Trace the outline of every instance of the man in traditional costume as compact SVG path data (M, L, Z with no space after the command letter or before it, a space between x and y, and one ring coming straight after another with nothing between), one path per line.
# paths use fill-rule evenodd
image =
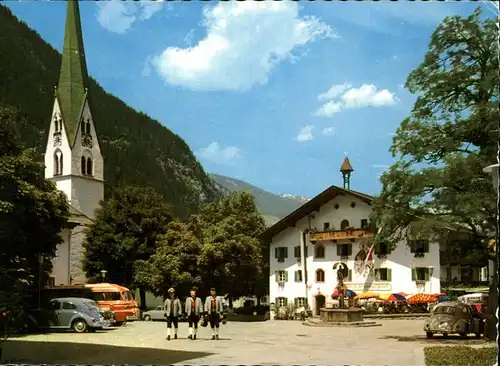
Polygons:
M223 315L223 303L221 298L216 296L216 292L215 288L211 288L210 292L210 296L206 298L205 303L205 312L208 316L210 325L212 332L211 340L219 339L219 331L220 323L222 319Z
M171 340L171 333L172 323L174 326L174 339L178 338L177 331L178 333L178 319L182 312L182 308L181 303L179 299L175 297L175 291L172 287L168 291L169 297L166 299L164 304L165 316L167 320L167 340Z
M198 296L197 298L196 289L192 289L190 292L190 297L187 298L185 304L185 311L188 319L189 333L188 339L195 340L197 335L198 325L200 317L203 312L203 308L202 301Z

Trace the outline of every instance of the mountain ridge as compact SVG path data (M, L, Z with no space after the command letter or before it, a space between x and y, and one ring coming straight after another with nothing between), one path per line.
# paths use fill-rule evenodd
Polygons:
M227 194L236 191L244 191L248 192L254 196L257 208L264 218L268 226L275 223L302 205L307 202L308 198L289 194L275 194L262 189L242 180L237 179L218 174L212 173L211 172L210 177L220 189L223 194Z

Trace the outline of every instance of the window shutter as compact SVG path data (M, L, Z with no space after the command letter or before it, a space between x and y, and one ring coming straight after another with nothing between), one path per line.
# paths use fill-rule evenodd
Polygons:
M415 241L412 240L409 242L410 246L410 251L411 253L415 253Z
M285 297L283 298L285 307L287 306L288 302L288 298Z
M430 270L427 268L426 267L425 274L425 281L429 281L430 279Z
M337 251L337 256L339 256L340 258L341 254L341 245L339 244L336 245Z
M376 243L375 246L374 254L380 254L380 243Z
M295 246L294 249L294 257L296 258L300 258L301 256L300 250L300 246Z
M275 258L278 258L279 256L279 247L276 247L275 250Z
M351 256L352 254L352 244L348 244L348 256Z
M352 280L352 271L350 268L348 271L348 278L347 278L350 283Z
M279 282L279 271L275 271L275 281L278 282Z
M295 282L299 282L298 279L298 275L299 277L298 272L299 271L295 271L294 276L294 280Z
M387 281L392 281L392 269L387 269Z
M417 279L417 270L416 268L412 268L412 281L416 281Z
M283 251L284 253L283 258L288 258L288 247L283 247Z
M424 253L428 253L429 251L429 240L424 240L424 246L423 244Z
M288 271L284 271L285 276L283 277L285 277L285 281L283 282L288 282Z

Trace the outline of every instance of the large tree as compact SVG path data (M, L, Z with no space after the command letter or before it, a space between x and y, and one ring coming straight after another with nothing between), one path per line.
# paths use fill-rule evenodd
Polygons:
M36 291L38 284L45 282L51 269L51 259L55 256L57 245L63 241L59 235L68 219L68 203L65 195L56 188L54 184L44 178L44 167L34 149L24 149L18 142L16 126L28 123L23 115L17 111L0 107L0 273L0 308L7 308L14 312L20 312L36 304Z
M180 296L187 296L190 289L194 286L200 287L202 284L201 274L198 269L197 262L201 249L201 244L199 240L190 229L187 224L174 220L167 225L165 234L158 237L156 252L147 260L140 260L136 262L135 275L135 282L150 286L154 294L166 297L169 288L173 287Z
M417 98L411 115L401 123L393 140L392 154L399 159L382 176L382 192L374 203L373 215L381 231L376 240L390 242L394 246L403 237L417 237L424 234L443 240L457 229L466 231L475 243L484 250L487 239L494 236L496 223L496 200L490 177L483 172L482 168L497 162L498 124L499 117L498 32L494 19L481 19L481 12L479 8L469 17L454 16L445 18L432 35L428 50L422 63L409 75L405 85Z
M142 307L146 307L145 292L153 289L143 281L137 284L134 269L138 260L148 260L156 250L156 243L159 236L165 233L166 226L172 219L170 207L164 203L163 197L150 187L126 186L117 189L113 197L106 201L101 203L101 208L97 210L94 222L87 231L87 238L84 244L85 254L83 266L88 278L93 281L100 281L100 270L106 270L109 281L127 286L132 289L139 288Z
M231 299L264 291L262 283L267 281L264 277L266 253L263 252L262 243L257 237L266 227L263 219L256 207L253 196L246 192L234 192L221 200L209 205L197 216L191 219L191 228L200 238L202 245L198 263L203 273L203 282L206 287L215 285L220 293L228 294Z

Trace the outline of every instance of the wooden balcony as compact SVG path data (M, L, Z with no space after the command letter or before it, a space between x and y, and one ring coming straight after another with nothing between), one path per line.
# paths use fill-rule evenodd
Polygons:
M374 233L366 229L352 229L348 230L329 231L323 232L310 232L310 242L335 240L356 239L361 239L372 238L374 235Z

